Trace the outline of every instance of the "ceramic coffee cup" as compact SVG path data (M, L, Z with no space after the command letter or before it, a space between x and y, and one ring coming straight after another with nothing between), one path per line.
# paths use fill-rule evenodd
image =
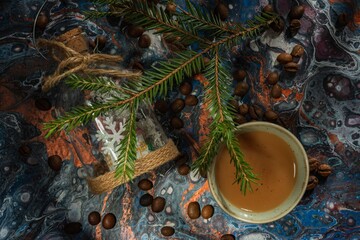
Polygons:
M282 203L273 209L263 212L253 212L245 211L231 204L222 194L217 187L215 175L215 169L216 157L214 160L208 172L208 180L211 193L218 204L226 213L237 219L251 223L267 223L279 219L289 213L300 201L306 189L309 173L309 167L306 153L301 143L291 132L280 126L266 122L252 122L243 124L236 128L235 132L239 133L253 131L262 131L271 133L283 139L290 147L295 155L296 171L295 183L291 193Z

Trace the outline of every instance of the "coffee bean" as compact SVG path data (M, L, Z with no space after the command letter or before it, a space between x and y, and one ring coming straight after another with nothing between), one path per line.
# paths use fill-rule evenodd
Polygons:
M132 69L137 70L144 72L144 70L145 70L143 66L140 62L137 61L132 64Z
M98 35L95 40L95 45L96 45L98 50L101 51L105 46L107 41L106 37L102 35Z
M172 127L175 129L179 129L183 128L184 124L182 120L181 119L177 117L173 117L170 122Z
M331 166L330 166L327 164L322 164L318 166L318 171L317 171L319 175L323 177L327 177L332 173L332 169Z
M292 19L294 20L291 20L289 28L290 37L291 35L292 37L296 35L298 32L301 26L301 24L300 20L296 19Z
M50 101L46 98L38 98L35 100L35 104L36 108L42 111L47 111L51 109L52 107L52 105Z
M296 44L292 50L291 55L294 57L298 57L298 58L302 57L302 56L304 53L304 49L301 45L297 44L297 46Z
M82 224L78 222L69 222L71 223L67 223L64 227L64 231L65 233L73 235L74 234L80 233L82 230Z
M194 95L189 95L185 97L185 104L189 106L194 106L198 104L198 98Z
M262 118L264 114L263 110L260 106L256 105L253 105L249 107L249 113L252 119L258 120Z
M266 120L267 120L272 122L277 120L278 118L278 114L275 112L271 110L267 110L265 113L265 116Z
M281 64L285 64L289 62L292 62L293 58L292 55L291 55L287 53L280 53L277 57L277 61Z
M202 217L205 219L211 218L213 216L214 212L214 207L211 205L207 205L203 207L201 213Z
M200 206L198 202L191 202L188 206L187 212L190 219L195 219L200 217Z
M88 216L88 220L89 224L94 225L96 225L100 223L101 219L100 213L96 211L91 212Z
M160 100L156 101L156 102L154 106L154 109L160 112L161 113L166 113L168 110L168 105L166 101L164 100Z
M22 144L18 149L18 153L19 151L20 155L25 156L25 157L30 155L32 151L32 150L28 144Z
M233 108L234 111L237 111L239 106L238 101L234 99L231 99L229 102L229 107L230 105L232 109Z
M47 17L45 13L41 14L40 14L37 19L36 24L36 28L42 31L43 30L45 29L49 22L49 18Z
M166 227L162 227L161 230L161 234L165 236L172 236L175 232L174 228L169 226L164 226Z
M288 16L289 16L290 19L300 19L303 15L305 10L304 6L300 5L298 6L296 6L292 7L290 11Z
M236 240L234 235L230 234L225 234L224 236L223 234L220 240Z
M246 75L246 71L242 70L237 70L233 72L233 79L237 81L241 81L245 79Z
M263 12L268 13L273 13L274 11L273 6L270 4L266 5L263 9Z
M338 29L342 29L342 28L346 27L349 22L349 19L346 13L342 13L340 14L339 14L336 22L336 26Z
M157 197L155 198L154 198L152 203L151 206L152 211L156 213L163 211L164 207L165 209L166 200L162 197Z
M181 111L182 111L185 106L185 101L183 99L179 98L175 99L171 104L171 108L173 112L177 113Z
M141 206L150 206L152 204L153 200L153 196L147 193L145 194L140 197L140 201L139 202Z
M247 121L246 117L240 114L235 114L234 121L236 123L239 125L240 125L247 122Z
M276 98L280 98L282 94L282 88L277 84L276 84L272 87L271 92L271 97Z
M241 104L238 108L240 114L245 115L247 114L249 110L249 106L247 104L243 103L244 104Z
M170 2L168 3L167 3L166 7L166 11L171 14L175 13L176 11L176 7L177 7L175 3Z
M267 77L267 83L273 85L277 83L279 79L279 74L276 72L270 72L268 76Z
M103 218L102 223L103 228L108 229L112 229L116 224L116 219L115 215L111 213L107 213Z
M133 38L137 38L141 36L144 32L145 30L144 28L140 26L130 25L129 27L128 25L127 32L128 36L132 37Z
M190 172L190 168L187 164L183 163L185 164L180 165L177 170L180 175L186 175Z
M282 32L283 31L285 27L285 23L283 19L279 18L275 19L270 25L270 28L274 31L278 33Z
M138 40L138 44L140 48L148 48L151 44L151 40L150 36L146 34L142 34Z
M139 181L138 186L140 189L146 191L151 189L152 187L153 189L153 183L149 180L147 179L143 179Z
M309 158L308 163L309 161L309 166L310 172L316 172L320 164L320 162L315 158Z
M57 172L58 171L60 171L62 166L62 160L60 156L56 155L53 155L48 158L48 164L51 169Z
M312 190L318 185L318 181L319 182L317 177L312 175L310 176L309 177L308 182L306 190Z
M244 96L245 96L249 89L249 85L244 81L240 82L236 85L234 92L235 95L243 97Z
M189 95L192 91L192 87L191 83L190 83L186 81L182 83L181 84L179 87L180 94L181 92L184 95Z
M299 69L299 65L296 63L294 62L290 62L284 65L284 70L291 73L296 73Z
M214 14L219 16L222 21L226 20L228 18L229 14L229 10L226 5L225 5L221 3L220 3L215 7Z
M204 65L208 65L209 64L211 60L207 57L203 57L203 59Z

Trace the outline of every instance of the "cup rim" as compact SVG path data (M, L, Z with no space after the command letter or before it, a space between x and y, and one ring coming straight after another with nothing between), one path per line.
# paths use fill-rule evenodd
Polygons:
M214 194L214 189L216 184L216 180L213 181L211 177L208 177L208 183L210 191L214 199L223 211L230 216L236 219L249 223L261 224L275 221L283 217L293 210L298 204L302 198L305 192L309 176L309 167L308 158L305 150L303 146L299 140L295 135L285 128L276 124L262 121L258 121L256 122L250 122L239 125L233 130L236 132L245 127L262 126L267 127L274 128L284 133L294 141L295 145L300 151L303 157L304 165L305 169L304 170L306 174L301 187L300 191L296 191L296 196L295 200L291 204L291 205L274 217L255 220L248 218L243 217L239 214L237 215L227 209L218 198L217 194ZM208 171L208 176L211 176L211 172L214 168L214 164L216 163L216 156L213 161ZM255 214L259 214L274 211L269 209L269 211L257 213ZM283 205L286 201L285 199L278 207ZM295 194L293 191L291 195ZM245 213L245 211L238 210Z

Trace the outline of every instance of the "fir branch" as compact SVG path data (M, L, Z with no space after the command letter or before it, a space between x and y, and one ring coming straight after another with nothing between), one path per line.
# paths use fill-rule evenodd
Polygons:
M110 79L105 77L96 77L90 76L86 78L84 78L74 74L72 74L65 80L66 84L75 89L96 91L100 93L105 93L110 91L114 91L120 94L123 90L118 86Z

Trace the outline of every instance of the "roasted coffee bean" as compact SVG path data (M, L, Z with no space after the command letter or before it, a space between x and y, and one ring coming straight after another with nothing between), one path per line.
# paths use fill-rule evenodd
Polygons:
M278 118L278 114L275 112L271 110L267 110L265 113L265 116L266 120L267 120L272 122L277 120Z
M181 94L186 95L187 95L191 94L192 90L192 84L186 81L180 84L182 85L179 86L179 90Z
M190 168L187 164L184 164L180 165L177 169L178 173L181 175L186 175L190 172Z
M159 111L161 113L166 113L168 110L168 103L164 100L157 100L154 106L155 110Z
M332 173L332 169L331 166L330 166L327 164L320 164L318 167L318 171L317 171L319 175L323 177L327 177Z
M183 99L179 98L175 99L171 104L171 108L173 112L177 113L182 111L185 106L185 101Z
M234 235L230 234L225 234L224 236L223 234L220 240L236 240Z
M279 79L279 74L276 72L270 72L267 78L267 83L273 85L277 83Z
M284 70L291 73L296 73L299 69L299 65L296 63L294 62L290 62L284 65Z
M285 64L291 62L292 62L293 58L292 55L291 55L287 53L282 53L277 56L277 61L281 64Z
M289 28L290 36L292 36L292 37L296 35L298 32L301 26L301 24L300 20L296 19L292 19L294 20L291 20Z
M203 61L205 65L209 64L210 63L210 59L207 57L203 57Z
M166 11L171 14L175 13L176 11L176 7L177 7L175 3L169 2L166 6Z
M188 215L190 219L195 219L200 217L200 206L198 202L192 202L190 203L189 203L187 211Z
M315 158L311 158L307 161L309 162L309 166L310 172L315 172L317 171L320 164L320 162Z
M140 48L148 48L151 44L151 40L150 36L146 34L142 34L139 38L138 40L138 44Z
M290 11L288 16L289 16L290 19L300 19L303 15L305 10L304 6L300 5L292 7Z
M46 98L38 98L35 100L35 104L36 108L42 111L47 111L51 109L52 107L52 105L50 101Z
M150 206L152 204L153 200L153 196L147 193L141 196L139 201L140 205L146 207L146 206Z
M131 25L129 26L128 26L127 30L127 34L129 37L136 38L141 37L145 30L142 26Z
M115 215L111 213L107 213L103 218L102 223L103 228L108 229L112 229L116 224L116 219Z
M218 3L214 11L214 14L219 16L222 21L226 20L228 18L229 14L229 10L226 5L225 5L221 3Z
M37 19L36 24L36 28L42 31L43 30L45 29L49 22L49 18L47 17L45 13L40 13Z
M203 207L201 213L202 217L205 219L211 218L213 216L214 212L214 207L211 205L207 205Z
M285 26L284 20L280 18L275 19L270 25L270 28L274 31L278 33L282 32L284 30Z
M89 224L94 225L96 225L100 223L101 219L100 213L96 211L94 211L90 213L89 212L88 219Z
M342 28L346 27L349 22L349 19L346 13L342 13L340 14L339 14L336 22L336 26L338 29L342 29Z
M271 92L271 97L276 98L280 98L282 94L282 88L277 84L276 84L272 87Z
M306 190L312 190L317 186L319 181L318 182L318 178L316 176L310 175L309 177L307 186Z
M268 13L273 13L274 11L273 6L270 4L266 5L263 9L263 12Z
M55 171L60 171L62 166L62 160L60 156L56 155L53 155L48 158L48 164L51 169Z
M97 48L97 49L101 51L106 45L107 40L105 36L101 35L98 35L95 40L95 44Z
M137 70L144 72L144 70L145 70L143 66L140 62L137 61L132 64L132 69Z
M258 120L262 118L264 114L263 110L260 106L256 105L253 105L249 107L249 113L252 119Z
M240 114L245 115L247 114L249 110L249 106L247 104L243 103L244 104L241 104L238 108Z
M234 123L235 122L240 125L241 124L245 123L247 122L246 117L240 114L236 114L234 119Z
M138 186L140 189L146 191L151 189L152 187L153 189L153 183L149 180L147 179L143 179L139 181Z
M245 82L247 81L241 81L243 82L239 82L236 86L234 92L235 95L243 97L244 96L245 96L249 89L249 85Z
M245 79L246 75L246 71L242 70L237 70L233 72L233 79L237 81L241 81Z
M185 97L185 104L189 106L194 106L198 104L198 98L194 95L189 95Z
M239 105L237 100L233 99L229 101L229 105L236 111L238 110Z
M170 122L172 127L175 129L179 129L183 128L184 124L182 120L178 117L173 117Z
M162 227L161 230L161 234L165 236L172 236L175 232L174 228L169 226L164 226L166 227Z
M152 203L151 206L152 211L156 213L163 211L164 207L165 209L166 200L162 197L157 197L155 198L154 198Z
M18 153L19 151L20 155L25 156L29 156L31 154L32 150L28 144L23 144L18 148Z
M302 57L302 56L304 53L304 49L301 45L297 44L297 46L296 44L292 50L291 55L294 57L298 57L298 58Z
M69 222L71 223L67 223L64 227L64 231L65 233L73 235L74 234L80 233L82 230L82 224L78 222Z

